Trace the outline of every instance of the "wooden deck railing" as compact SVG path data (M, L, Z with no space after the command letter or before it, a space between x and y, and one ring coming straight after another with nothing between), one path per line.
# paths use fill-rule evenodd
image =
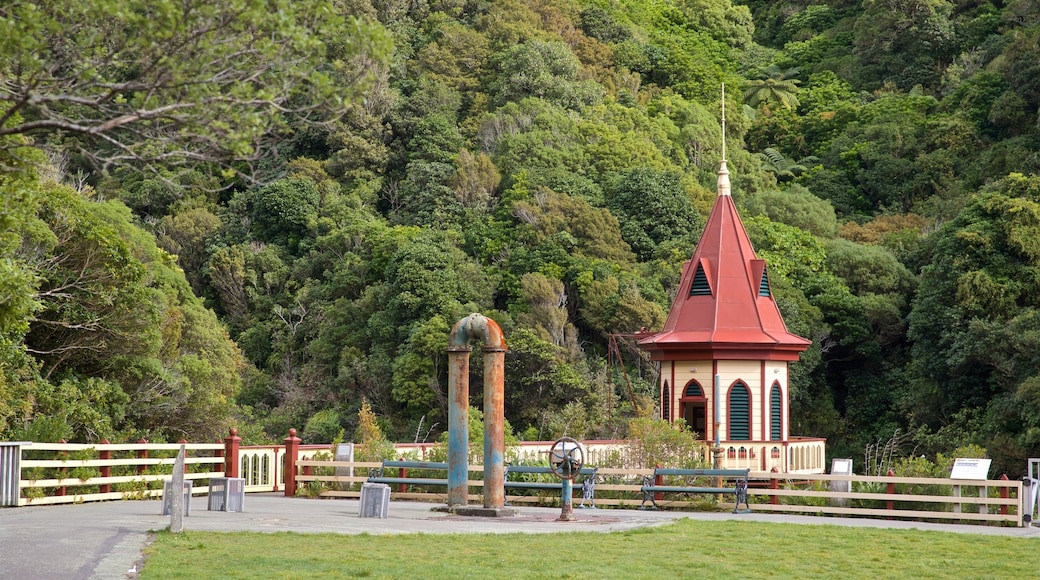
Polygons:
M751 486L748 490L752 511L822 514L904 519L1002 523L1023 526L1022 481L1008 479L973 481L936 478L885 477L763 472L750 473ZM368 470L381 465L377 463L302 460L296 463L300 471L296 480L317 496L357 498L360 494L360 484L366 482ZM642 502L642 478L653 473L653 469L598 468L595 487L596 505L629 508L639 507ZM660 506L681 509L733 509L733 495L683 496L676 494L657 495L656 503ZM391 498L435 502L446 502L446 490L410 485L404 492L394 485L391 489ZM506 500L511 505L523 504L558 505L559 495L552 492L534 492L524 495L507 495ZM830 491L829 482L848 482L850 491ZM337 469L355 468L354 476L334 475ZM479 489L484 485L482 480L470 480L468 486ZM482 496L472 493L470 501L479 502ZM483 467L474 464L469 470L479 472ZM575 485L575 491L580 497L580 485Z
M12 469L0 484L3 489L3 501L0 505L9 506L39 505L122 499L137 499L161 496L163 481L170 479L174 463L182 444L156 444L143 442L130 444L110 444L30 443L20 445L17 474ZM209 444L185 444L184 478L200 484L193 487L193 493L208 493L208 478L225 476L224 461L225 443ZM7 448L8 455L14 455L14 448Z
M169 479L177 451L185 445L185 478L194 481L193 493L207 494L210 477L245 477L247 492L276 491L295 496L299 486L307 486L307 493L335 497L354 497L376 463L314 460L314 454L330 450L329 445L301 445L293 429L281 446L243 447L234 429L222 443L109 443L89 444L0 442L0 507L154 497L162 494L162 481ZM1024 509L1022 481L999 480L973 481L946 479L829 475L817 473L756 471L752 468L752 486L748 491L756 511L816 513L876 517L1011 523L1022 526ZM604 506L637 507L641 502L641 478L654 470L600 467L597 473L596 504ZM799 456L790 462L803 469L815 469L818 462L816 440L793 442L781 451L779 459L791 459L791 452ZM446 501L444 490L394 489L394 498ZM706 506L717 498L670 496L657 498L658 505L675 507ZM766 448L742 453L738 446L731 460L762 463L762 452L777 460L776 451ZM560 499L548 493L506 496L510 503L551 503ZM617 458L622 442L596 442L596 456ZM425 459L425 450L402 445L401 455ZM541 443L526 444L526 453L539 457ZM846 491L835 490L831 483L845 483ZM479 490L484 482L471 480L470 485ZM716 507L733 498L723 497Z

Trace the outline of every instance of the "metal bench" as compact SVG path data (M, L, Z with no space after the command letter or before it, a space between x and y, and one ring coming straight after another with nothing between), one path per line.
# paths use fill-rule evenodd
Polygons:
M749 469L698 469L656 468L653 475L644 475L641 490L643 497L640 509L645 509L646 503L650 502L652 508L657 508L655 493L706 494L734 494L735 498L734 513L741 513L750 512L747 496ZM670 476L675 477L709 477L729 481L733 485L725 486L718 485L706 486L684 485L668 485L654 483ZM741 503L746 506L746 510L738 510Z
M550 490L561 492L563 487L562 482L555 476L550 468L546 466L506 466L506 480L504 484L506 489L517 489ZM582 467L578 473L585 478L582 484L582 501L579 507L584 507L585 500L591 501L592 507L595 507L594 496L595 479L597 468L593 467ZM509 480L510 474L550 475L557 481L541 481Z
M447 486L448 482L446 478L409 477L405 475L391 476L385 475L388 469L406 470L414 469L448 471L449 465L445 462L405 461L401 460L384 460L381 466L370 470L368 482L389 484L408 485ZM504 488L510 489L554 490L562 491L562 481L539 481L509 480L509 476L515 474L552 475L550 468L546 466L506 466ZM585 499L590 499L594 503L594 482L597 468L583 467L580 472L588 484L587 488L583 483L583 504Z
M389 460L384 460L381 466L370 471L368 482L389 484L443 486L447 487L449 480L438 478L419 478L403 476L388 476L384 475L387 469L393 469L404 470L411 469L442 470L446 473L449 467L447 462L436 462Z

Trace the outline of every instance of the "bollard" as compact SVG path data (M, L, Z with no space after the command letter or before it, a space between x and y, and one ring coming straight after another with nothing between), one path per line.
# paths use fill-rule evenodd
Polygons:
M296 466L301 439L297 437L297 430L293 428L289 430L289 437L284 439L285 450L284 495L287 497L293 497L296 493Z

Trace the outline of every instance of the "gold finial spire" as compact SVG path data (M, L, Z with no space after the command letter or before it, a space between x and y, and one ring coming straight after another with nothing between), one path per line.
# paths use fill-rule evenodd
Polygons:
M720 168L718 173L717 192L717 196L727 196L731 195L731 187L729 179L729 174L726 163L726 140L725 117L725 89L723 82L722 87L722 96L721 101L722 113L721 117L722 135L722 158Z

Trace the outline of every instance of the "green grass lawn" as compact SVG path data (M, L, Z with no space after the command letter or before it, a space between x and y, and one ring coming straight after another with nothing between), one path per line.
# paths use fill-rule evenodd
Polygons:
M491 534L435 534L373 535L230 533L188 532L176 535L162 531L148 551L141 579L192 578L482 578L669 578L684 577L727 578L1031 578L1040 573L1040 543L1033 539L938 532L750 522L712 522L683 520L663 526L615 533Z

